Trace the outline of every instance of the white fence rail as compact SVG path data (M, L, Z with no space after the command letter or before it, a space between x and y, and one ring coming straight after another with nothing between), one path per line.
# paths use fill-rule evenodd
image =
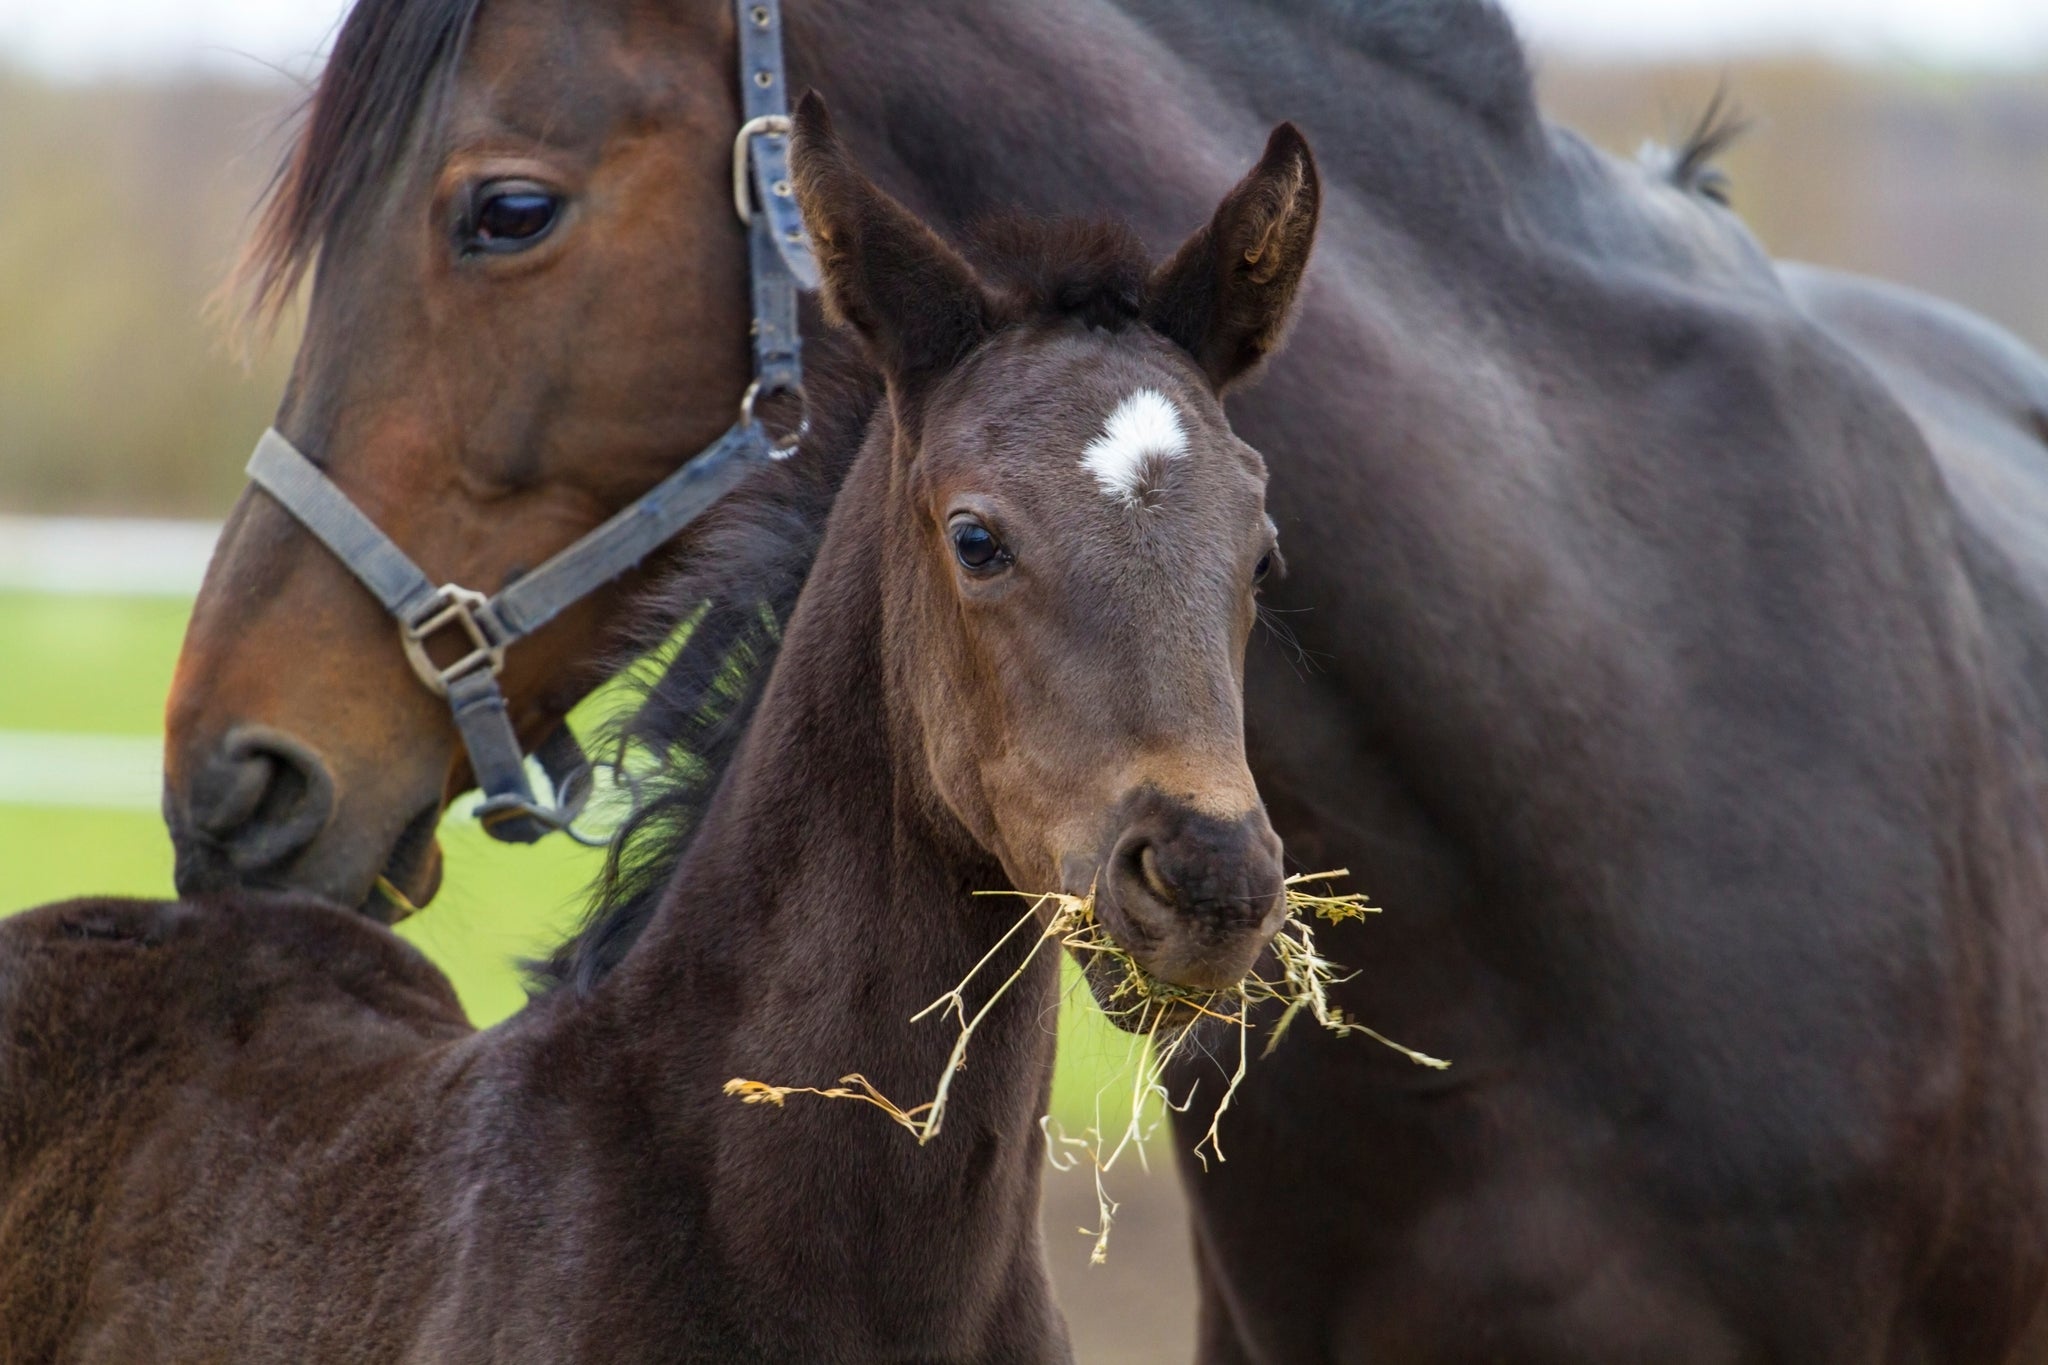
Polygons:
M150 520L21 517L0 515L0 591L76 594L188 597L196 594L221 528L217 524Z
M158 738L0 731L0 805L153 812L160 810L163 744Z
M187 598L196 594L221 527L215 524L153 520L0 517L0 591L44 594ZM0 807L11 806L153 812L160 808L162 741L155 737L0 731ZM7 660L9 668L34 668L35 660Z

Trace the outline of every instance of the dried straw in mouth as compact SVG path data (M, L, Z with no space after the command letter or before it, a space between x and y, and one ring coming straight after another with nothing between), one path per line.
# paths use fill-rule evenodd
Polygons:
M1060 894L986 893L1023 896L1031 906L954 988L912 1017L915 1023L935 1014L955 1017L959 1032L931 1100L905 1110L856 1073L829 1088L778 1086L739 1078L726 1083L725 1093L747 1103L780 1106L793 1094L859 1101L879 1108L923 1144L939 1136L953 1079L963 1068L974 1031L1050 942L1066 949L1086 967L1100 967L1111 983L1101 1003L1106 1012L1132 1035L1130 1116L1112 1141L1104 1129L1097 1095L1097 1121L1078 1135L1069 1135L1048 1115L1041 1120L1051 1165L1064 1172L1086 1163L1093 1168L1101 1227L1082 1231L1096 1238L1090 1262L1103 1263L1117 1203L1108 1196L1103 1177L1128 1150L1145 1163L1145 1144L1160 1122L1160 1110L1187 1111L1194 1091L1175 1102L1164 1077L1204 1020L1216 1020L1238 1033L1238 1063L1194 1152L1203 1163L1224 1160L1217 1128L1248 1071L1252 1007L1272 1001L1283 1007L1264 1048L1269 1053L1295 1019L1306 1013L1321 1027L1338 1035L1361 1034L1390 1047L1420 1065L1443 1070L1449 1063L1406 1047L1343 1014L1329 999L1329 990L1350 976L1318 952L1312 922L1340 923L1378 913L1361 895L1311 890L1349 874L1343 871L1291 876L1285 883L1287 918L1270 944L1280 973L1274 979L1252 974L1230 989L1191 991L1156 979L1110 938L1095 916L1094 898ZM1017 968L970 1014L964 992L1026 926L1038 922L1041 930Z

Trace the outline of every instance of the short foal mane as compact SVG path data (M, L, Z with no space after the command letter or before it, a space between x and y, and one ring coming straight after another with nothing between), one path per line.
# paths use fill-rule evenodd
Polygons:
M421 111L436 112L458 66L483 0L358 0L349 11L315 89L303 111L303 126L270 183L254 233L235 268L231 286L246 295L253 316L270 317L296 292L320 248L365 194L386 184L397 171Z
M616 762L652 763L653 772L636 779L634 809L613 844L585 927L530 972L535 989L592 989L617 965L655 914L759 704L786 623L816 556L833 503L855 460L883 396L881 378L837 338L813 345L807 361L811 429L795 457L752 475L700 521L686 562L642 598L628 652L637 661L656 655L681 628L688 632L607 746ZM1033 219L1009 214L984 222L964 245L994 303L993 323L1001 328L1070 321L1112 332L1140 323L1151 261L1138 237L1123 223Z

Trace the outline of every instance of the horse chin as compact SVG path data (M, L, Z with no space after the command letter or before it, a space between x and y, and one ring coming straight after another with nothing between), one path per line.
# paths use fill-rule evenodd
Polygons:
M367 893L360 907L363 913L386 924L395 923L426 907L438 892L446 868L436 834L441 813L439 804L431 804L417 813L401 831L378 878Z
M1271 909L1259 918L1228 926L1204 925L1172 912L1139 917L1123 901L1116 882L1104 877L1095 902L1099 925L1113 951L1075 950L1099 1007L1119 1027L1134 1034L1177 1029L1209 1018L1235 1017L1239 1010L1238 989L1255 968L1285 910L1276 892Z
M1233 1012L1239 1007L1221 991L1180 986L1150 974L1135 957L1078 951L1073 954L1100 1011L1118 1029L1135 1034L1172 1033Z

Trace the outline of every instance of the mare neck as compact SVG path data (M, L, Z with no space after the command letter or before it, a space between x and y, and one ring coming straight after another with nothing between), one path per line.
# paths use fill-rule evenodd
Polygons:
M814 86L831 98L836 121L880 184L934 224L967 225L993 211L1119 216L1164 253L1202 223L1281 118L1301 120L1310 132L1373 128L1370 139L1324 137L1317 143L1328 195L1374 217L1412 221L1418 235L1435 241L1448 230L1492 232L1501 198L1549 156L1518 44L1506 26L1415 24L1412 5L1282 5L1236 0L1194 11L1157 0L1045 0L1026 6L991 6L971 0L787 0L792 89ZM1436 68L1464 63L1492 70L1489 119L1445 93ZM1486 7L1446 1L1473 18Z
M831 98L835 119L876 181L930 222L958 227L1013 206L1044 214L1115 212L1166 246L1203 221L1266 132L1251 109L1213 88L1179 89L1180 62L1141 24L1104 0L1055 0L1024 7L852 0L843 3L794 0L787 7L793 88L813 85Z

